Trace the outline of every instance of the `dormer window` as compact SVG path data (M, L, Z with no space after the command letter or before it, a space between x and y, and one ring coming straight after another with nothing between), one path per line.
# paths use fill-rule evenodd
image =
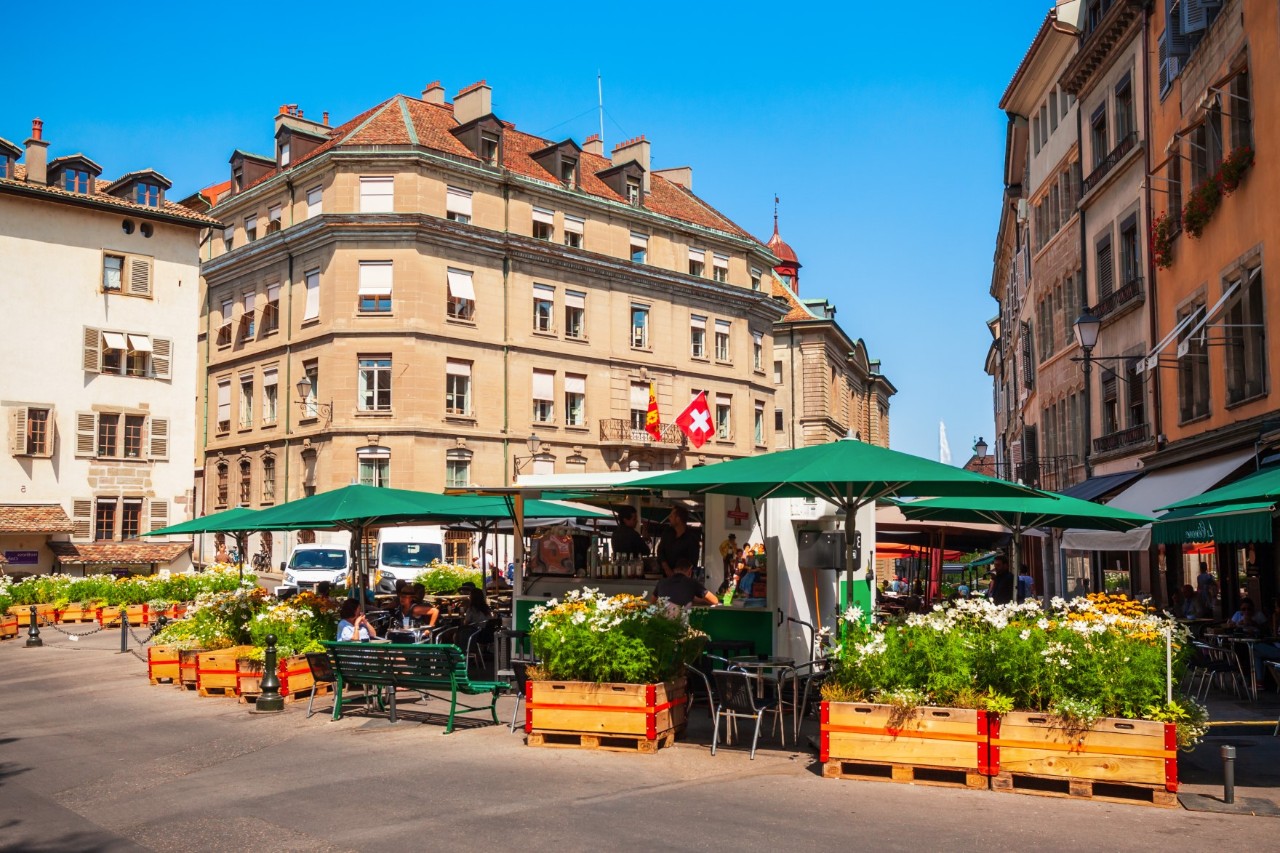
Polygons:
M291 155L291 143L286 139L280 143L278 161L281 168L287 167L290 163Z
M641 182L637 180L628 180L626 187L627 192L626 195L628 203L639 206L641 197Z
M481 134L479 157L487 164L491 166L497 166L499 144L497 136L486 133Z
M137 204L154 207L160 207L160 197L161 191L159 186L155 184L145 183L138 183L135 188L135 200Z
M243 189L243 169L238 168L233 170L232 175L232 193L240 193Z
M64 188L70 192L83 193L88 193L90 185L90 176L88 171L73 168L69 168L64 171Z
M563 157L560 162L561 173L560 176L561 181L568 187L573 187L576 185L577 161Z
M8 157L4 158L0 158L0 179L8 179L11 175L11 167L10 165L12 161Z

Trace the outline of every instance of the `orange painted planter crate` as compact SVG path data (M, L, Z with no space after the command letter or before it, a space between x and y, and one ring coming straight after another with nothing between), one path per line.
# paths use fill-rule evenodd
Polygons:
M202 697L215 695L232 696L236 693L239 671L237 667L238 658L252 650L253 646L236 646L225 649L199 652L196 656L197 661L196 676L196 689Z
M305 656L300 655L277 661L277 676L280 682L280 694L287 699L313 688L315 684L310 667ZM242 697L255 697L261 693L261 679L263 672L263 665L256 660L240 659L237 662L237 693Z
M192 650L182 650L178 651L179 667L179 683L184 689L195 690L198 684L197 674L199 654L205 650L201 649L194 649Z
M659 746L671 745L687 719L686 679L680 679L658 684L631 684L543 681L529 681L526 688L526 731L530 745L574 747L592 749L623 749L627 751L656 752Z
M824 765L824 775L830 778L882 778L897 781L949 784L978 788L987 788L985 776L991 773L988 743L988 713L979 710L924 706L914 710L901 719L895 719L893 707L880 704L824 701L821 706L820 759Z
M70 603L59 611L59 620L64 623L76 623L96 621L98 605L94 604Z
M36 608L38 624L43 625L58 621L58 610L54 604L36 604ZM10 607L8 611L9 615L17 617L19 627L25 628L30 626L30 611L31 605L15 605Z
M180 679L179 649L171 646L150 646L148 650L148 678L152 686L164 681L178 685Z
M17 636L18 632L18 617L15 615L4 615L0 617L0 639L9 639Z
M120 626L120 611L125 610L129 625L136 627L149 624L151 617L148 604L127 605L123 607L111 606L103 606L98 609L98 621L101 626L105 627Z

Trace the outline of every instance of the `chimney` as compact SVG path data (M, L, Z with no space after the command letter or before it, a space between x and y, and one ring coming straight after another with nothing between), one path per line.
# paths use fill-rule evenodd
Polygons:
M613 150L612 165L616 166L633 161L638 163L644 169L643 182L643 189L646 193L650 191L650 144L642 134L641 136L619 143Z
M329 126L329 111L324 111L322 115L323 126Z
M663 177L670 182L682 187L692 192L692 168L688 166L658 170L653 173Z
M48 159L47 154L49 143L42 138L43 121L37 117L32 124L32 135L25 143L26 147L25 151L26 179L29 183L44 185L48 183L47 165Z
M473 120L491 113L491 89L483 79L477 83L463 89L455 97L453 103L455 119L461 124L465 124Z
M598 134L593 134L587 137L582 146L582 150L588 153L603 157L604 155L604 149L603 142Z
M445 101L445 89L439 80L430 83L423 89L421 99L426 102L439 105L443 105Z

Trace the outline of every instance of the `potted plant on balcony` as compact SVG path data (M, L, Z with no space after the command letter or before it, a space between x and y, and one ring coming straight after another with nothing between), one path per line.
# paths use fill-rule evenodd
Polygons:
M1218 171L1223 193L1228 195L1236 190L1254 162L1254 150L1248 146L1242 146L1232 151L1223 161Z
M1167 269L1172 265L1174 240L1180 229L1180 222L1176 217L1172 217L1166 212L1162 212L1152 224L1151 235L1151 248L1153 260L1158 268Z
M562 602L554 600L535 608L531 617L531 645L543 663L530 670L526 693L526 731L530 746L561 746L618 749L648 753L672 744L687 718L685 668L700 654L706 635L690 628L684 610L674 605L652 604L640 597L627 594L609 596L588 588L568 592Z

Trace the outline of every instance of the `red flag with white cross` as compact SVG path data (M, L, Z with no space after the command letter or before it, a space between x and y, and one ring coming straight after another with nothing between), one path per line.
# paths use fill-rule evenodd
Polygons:
M675 423L689 439L695 448L699 448L710 438L714 431L711 419L711 412L708 405L705 392L700 392L677 418Z

